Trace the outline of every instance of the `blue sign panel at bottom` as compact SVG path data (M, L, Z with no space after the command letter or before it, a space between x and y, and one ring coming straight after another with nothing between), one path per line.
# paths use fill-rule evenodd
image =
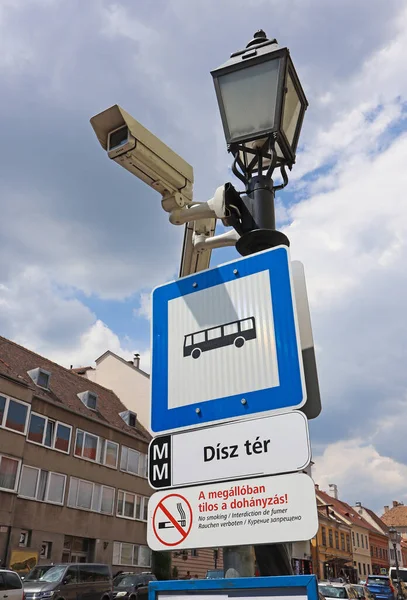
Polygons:
M234 600L252 598L259 596L263 599L284 600L318 600L317 580L315 575L300 575L298 576L284 576L219 579L199 579L167 581L155 581L149 583L149 600L188 600L189 596L193 600L198 594L200 600L205 600L206 595L208 600L225 600L229 597Z

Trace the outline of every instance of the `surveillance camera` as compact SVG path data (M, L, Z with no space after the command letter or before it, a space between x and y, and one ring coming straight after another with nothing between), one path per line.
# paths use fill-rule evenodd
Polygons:
M106 150L109 157L160 193L163 197L162 204L164 209L169 212L176 208L185 206L192 201L193 185L193 169L190 165L119 106L115 105L90 119L90 121L102 147Z

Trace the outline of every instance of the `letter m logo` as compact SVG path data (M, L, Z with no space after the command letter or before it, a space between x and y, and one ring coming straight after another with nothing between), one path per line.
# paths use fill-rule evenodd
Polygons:
M165 436L160 436L152 440L149 447L149 482L152 487L157 489L171 486L171 438L170 434Z

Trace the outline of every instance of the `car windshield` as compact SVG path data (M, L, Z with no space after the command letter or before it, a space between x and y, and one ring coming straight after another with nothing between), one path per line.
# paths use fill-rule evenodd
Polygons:
M399 569L399 577L402 581L407 583L407 570L405 569ZM395 568L390 570L390 575L392 579L396 581L397 580L397 576Z
M39 577L38 581L49 582L56 582L61 580L66 569L66 567L64 566L54 566L50 568L44 573Z
M368 577L367 584L368 585L376 585L389 586L390 584L389 579L384 577Z
M346 588L342 587L338 586L339 587L327 585L320 585L319 588L320 592L326 597L333 598L338 598L343 599L347 598Z
M24 581L35 581L39 580L41 576L51 568L53 567L49 566L39 566L31 570L25 578Z
M129 575L131 576L125 576L121 578L118 582L116 580L115 585L117 587L127 587L134 586L137 582L138 579L137 576L133 576Z

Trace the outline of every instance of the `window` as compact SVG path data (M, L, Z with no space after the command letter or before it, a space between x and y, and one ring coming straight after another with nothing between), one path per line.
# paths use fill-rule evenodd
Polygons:
M366 549L369 549L368 538L366 535L365 538Z
M345 534L343 533L341 533L341 548L344 552L345 548Z
M207 332L208 340L215 339L221 337L221 327L215 327L217 328L209 329Z
M370 566L368 563L367 566L368 575L370 575Z
M191 550L191 557L198 557L198 551L196 549L192 549L194 550Z
M359 561L358 566L359 575L362 575L361 564Z
M224 326L224 336L234 334L238 332L238 324L239 323L235 322Z
M144 477L147 477L147 455L136 450L122 446L121 454L120 469L126 472Z
M0 426L18 433L25 434L27 425L27 419L29 411L29 405L21 401L0 395Z
M367 564L363 563L363 574L365 577L367 573L366 572L366 565Z
M120 490L119 489L117 499L117 516L132 519L147 520L147 516L148 498L133 493Z
M339 549L339 532L337 531L335 531L335 543L336 549Z
M120 413L119 414L119 415L124 421L127 425L133 428L135 428L137 423L137 414L131 411L124 411Z
M331 529L329 529L329 547L333 547L333 533Z
M117 468L119 449L119 445L116 443L79 429L77 428L74 454L78 457L96 462L112 468Z
M375 556L378 557L378 547L375 547Z
M64 500L64 496L66 479L65 475L40 469L23 464L19 490L19 496L39 501L62 505Z
M109 567L106 565L86 565L78 564L79 574L79 579L80 583L97 582L109 582L110 576Z
M363 549L364 547L364 537L365 536L361 535L361 545Z
M69 453L72 427L64 423L58 421L54 421L43 415L35 413L31 413L27 436L27 440L33 443L39 444L65 453Z
M51 556L52 546L52 542L47 541L43 541L41 545L40 552L40 558L45 559L49 559Z
M352 541L354 547L355 545L355 535L353 531L352 532Z
M10 491L15 492L17 489L18 478L20 469L21 461L2 455L0 455L0 490Z
M350 537L347 533L346 536L346 548L348 553L350 553L351 552Z
M49 389L49 385L51 374L50 372L44 369L40 368L36 368L27 372L30 377L35 384L42 388Z
M114 499L114 488L71 477L67 505L72 508L77 508L109 515L113 515Z
M91 410L96 411L97 411L97 403L98 397L96 393L88 390L87 391L79 393L77 395L84 405Z
M27 530L22 530L20 531L19 542L19 546L22 547L27 547L30 545L31 531Z
M151 550L146 546L130 544L131 543L114 542L113 551L113 564L118 565L149 567L151 566Z
M356 538L357 544L356 544L358 548L360 546L359 535L359 533L356 533Z
M81 430L77 429L76 433L76 437L74 454L79 457L96 462L98 455L99 437Z
M199 332L193 335L193 343L196 344L201 343L205 341L205 331L201 331L203 332Z
M118 444L109 440L102 440L101 458L102 458L101 462L106 466L116 469L118 460L119 448Z
M326 547L326 529L325 527L321 527L321 531L322 545Z
M22 584L21 580L17 574L12 572L4 572L3 575L5 579L5 590L9 590L20 589L22 588Z
M390 558L393 562L395 560L395 556L394 549L390 549Z

